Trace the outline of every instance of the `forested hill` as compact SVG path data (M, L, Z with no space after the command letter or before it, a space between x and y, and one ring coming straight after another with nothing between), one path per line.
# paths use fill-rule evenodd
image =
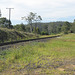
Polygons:
M64 22L60 21L58 22L54 22L42 23L35 23L33 24L33 28L35 28L35 27L39 29L40 32L41 30L41 34L53 34L61 32L59 31L58 30L59 27L64 25Z
M55 22L43 23L37 22L39 23L32 23L33 33L37 33L43 35L53 34L64 33L71 33L69 32L74 33L75 33L75 21L74 23L66 22L58 21L60 22ZM15 25L14 28L18 30L22 30L28 32L30 32L30 25L26 24L28 25L21 24L17 24L19 25Z

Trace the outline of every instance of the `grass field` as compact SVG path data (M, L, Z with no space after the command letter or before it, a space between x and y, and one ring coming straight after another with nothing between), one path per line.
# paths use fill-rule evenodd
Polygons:
M22 46L15 48L15 45L13 49L11 49L3 51L0 52L0 75L75 75L75 34L66 34L68 35L64 35L60 37L53 39L50 40L46 42L32 42L27 44L27 46L25 43L25 46Z

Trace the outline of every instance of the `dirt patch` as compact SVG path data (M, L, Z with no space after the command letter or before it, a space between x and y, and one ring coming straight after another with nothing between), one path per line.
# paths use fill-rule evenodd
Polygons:
M60 71L65 71L65 69L63 68L56 68Z

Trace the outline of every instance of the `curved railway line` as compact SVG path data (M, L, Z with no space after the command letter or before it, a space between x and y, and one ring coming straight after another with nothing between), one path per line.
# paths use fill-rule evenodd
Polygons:
M0 50L5 50L9 48L13 48L14 46L14 48L20 46L18 45L22 45L22 46L26 44L24 43L30 42L34 42L32 41L37 42L35 41L40 42L44 42L52 38L60 37L60 35L56 36L49 37L39 38L26 40L15 41L3 43L0 43Z

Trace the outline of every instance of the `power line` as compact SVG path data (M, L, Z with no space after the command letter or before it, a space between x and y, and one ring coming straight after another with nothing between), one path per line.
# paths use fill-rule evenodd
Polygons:
M10 22L12 21L10 20L11 14L11 9L15 9L13 8L7 8L5 9L9 9L9 28L11 24Z

